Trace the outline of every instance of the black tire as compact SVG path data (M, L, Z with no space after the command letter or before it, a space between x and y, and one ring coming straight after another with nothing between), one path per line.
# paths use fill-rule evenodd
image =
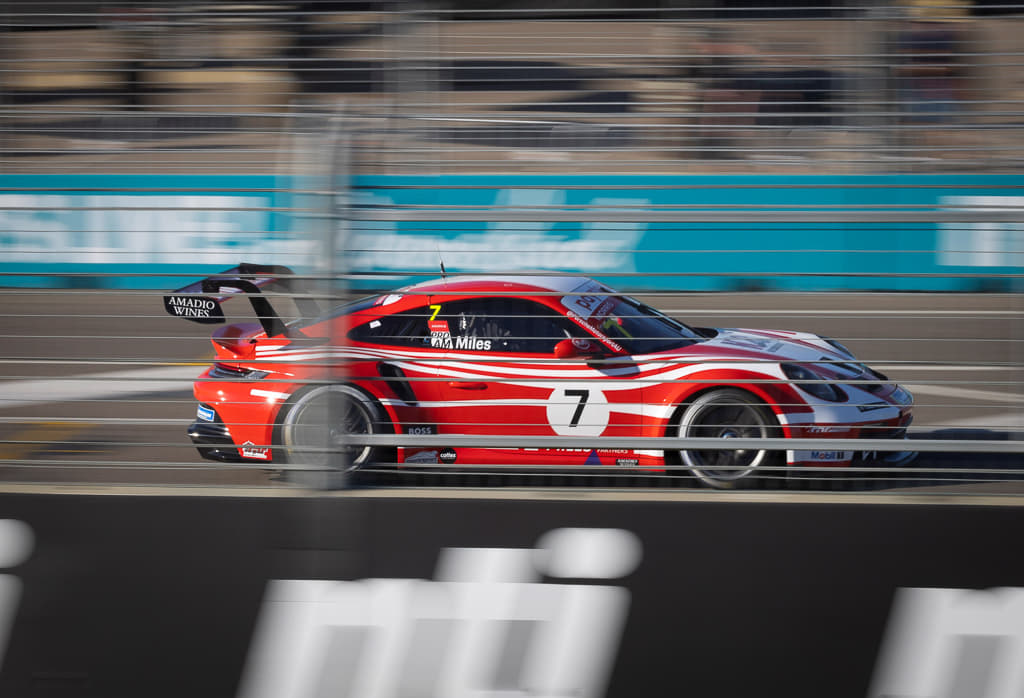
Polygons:
M316 387L305 391L292 398L280 423L278 453L289 466L285 473L286 479L299 485L321 489L337 489L349 485L355 471L367 465L381 460L384 450L377 447L347 444L346 436L350 434L376 434L388 431L383 410L373 398L350 385L336 384Z
M772 413L754 396L742 390L728 388L710 391L699 396L681 411L669 434L683 438L769 438L776 435L779 427ZM684 473L691 474L707 486L719 489L734 489L755 487L760 484L758 475L776 467L782 459L782 452L773 450L724 449L720 450L681 450L677 454Z

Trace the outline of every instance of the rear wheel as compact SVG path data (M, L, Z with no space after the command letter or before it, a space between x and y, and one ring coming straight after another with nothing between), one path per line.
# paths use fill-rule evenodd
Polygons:
M777 429L777 423L770 411L751 394L738 389L719 389L701 395L683 410L673 430L675 436L683 438L735 438L752 439L773 437ZM683 467L706 485L720 489L732 489L755 486L758 480L756 473L768 466L775 466L781 459L782 451L743 448L710 450L679 450L679 460Z
M286 473L287 479L301 485L325 489L333 489L344 486L355 470L381 459L382 450L368 445L352 444L349 436L382 433L386 430L383 410L374 399L354 387L340 384L317 387L302 393L292 401L281 423L280 432L281 452L290 466Z

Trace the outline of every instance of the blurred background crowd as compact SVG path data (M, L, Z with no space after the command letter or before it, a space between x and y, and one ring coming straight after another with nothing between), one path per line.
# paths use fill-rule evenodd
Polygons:
M293 138L313 120L335 119L352 144L352 167L362 173L527 172L753 173L1015 172L1022 166L1024 120L1024 6L957 0L797 0L779 3L719 0L661 0L639 7L623 0L576 2L475 2L470 0L386 2L317 1L196 4L191 2L42 2L0 2L0 170L7 172L272 172L293 166L299 151Z

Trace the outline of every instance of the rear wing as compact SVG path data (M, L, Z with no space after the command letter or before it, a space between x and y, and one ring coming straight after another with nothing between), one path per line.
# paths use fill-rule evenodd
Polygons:
M285 334L287 329L283 321L261 289L273 285L284 292L294 292L298 290L293 271L285 266L241 263L237 266L183 287L164 296L164 308L169 314L205 324L217 324L226 322L221 303L239 294L247 296L267 336ZM322 311L314 299L298 297L294 301L304 317L317 317Z

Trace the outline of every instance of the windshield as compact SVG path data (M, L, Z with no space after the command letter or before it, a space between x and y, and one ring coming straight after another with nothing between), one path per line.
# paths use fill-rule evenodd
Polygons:
M642 354L663 351L688 345L703 338L695 330L630 297L610 294L611 290L596 282L590 281L561 299L562 305L568 309L570 316L582 321L597 333L619 345L629 354Z

